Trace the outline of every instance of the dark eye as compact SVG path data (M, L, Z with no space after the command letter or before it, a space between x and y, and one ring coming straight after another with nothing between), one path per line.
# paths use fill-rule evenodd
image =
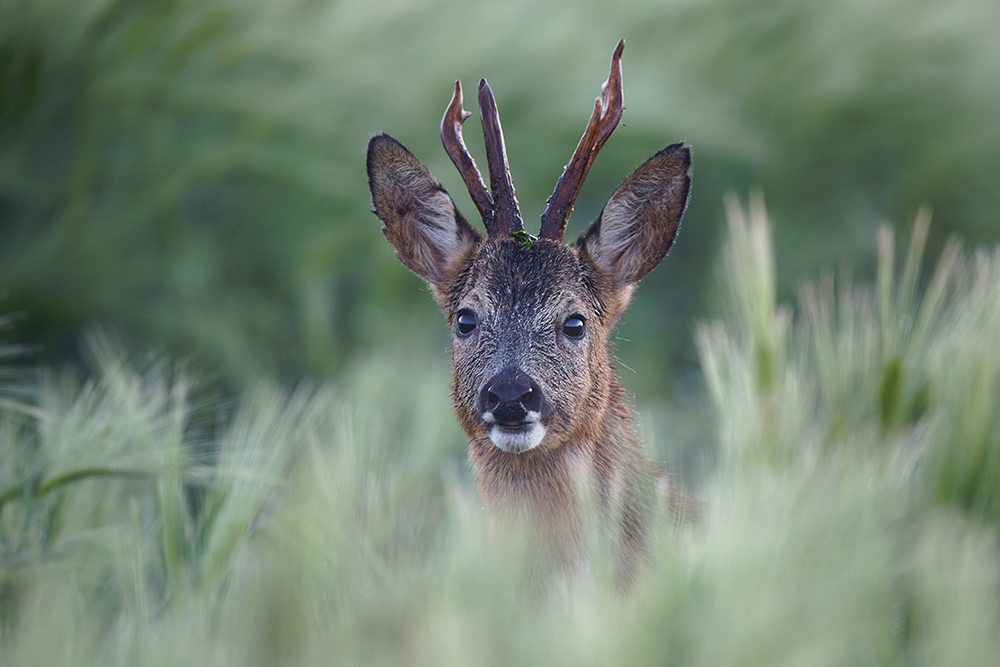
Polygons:
M456 321L458 334L461 336L466 336L472 333L475 329L477 325L477 320L475 314L468 310L463 310L458 313Z
M584 333L585 321L582 315L572 315L566 319L563 325L563 333L572 338L581 338Z

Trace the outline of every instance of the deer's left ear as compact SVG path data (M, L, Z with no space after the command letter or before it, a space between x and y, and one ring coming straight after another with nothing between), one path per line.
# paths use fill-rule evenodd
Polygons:
M657 265L667 253L675 238L688 201L691 181L691 156L689 147L679 143L664 147L631 174L608 201L599 217L576 243L598 267L611 275L619 287L635 284Z

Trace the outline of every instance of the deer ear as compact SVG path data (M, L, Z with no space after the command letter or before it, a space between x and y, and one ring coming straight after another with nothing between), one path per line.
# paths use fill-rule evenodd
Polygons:
M599 217L576 243L600 269L610 273L621 288L636 283L657 265L666 254L675 239L689 197L691 156L689 147L679 143L664 147L631 174L608 201Z
M367 157L367 170L375 214L384 223L383 234L394 247L398 258L417 275L433 285L438 284L479 241L481 237L458 211L452 199L432 174L400 143L386 134L380 134L370 139Z

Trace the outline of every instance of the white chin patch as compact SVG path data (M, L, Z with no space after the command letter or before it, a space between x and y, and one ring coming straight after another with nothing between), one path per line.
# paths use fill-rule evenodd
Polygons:
M536 421L529 429L510 431L496 425L491 428L489 436L494 445L504 451L511 453L521 453L537 447L544 437L546 428Z

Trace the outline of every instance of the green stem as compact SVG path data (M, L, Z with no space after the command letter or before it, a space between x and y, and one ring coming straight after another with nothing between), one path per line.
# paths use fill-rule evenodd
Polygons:
M100 477L110 477L140 479L153 479L154 475L146 470L136 469L120 469L92 467L73 470L63 473L41 483L36 480L28 480L14 485L8 488L0 494L0 510L2 510L6 503L28 493L35 499L40 499L55 489L60 486L87 478Z

